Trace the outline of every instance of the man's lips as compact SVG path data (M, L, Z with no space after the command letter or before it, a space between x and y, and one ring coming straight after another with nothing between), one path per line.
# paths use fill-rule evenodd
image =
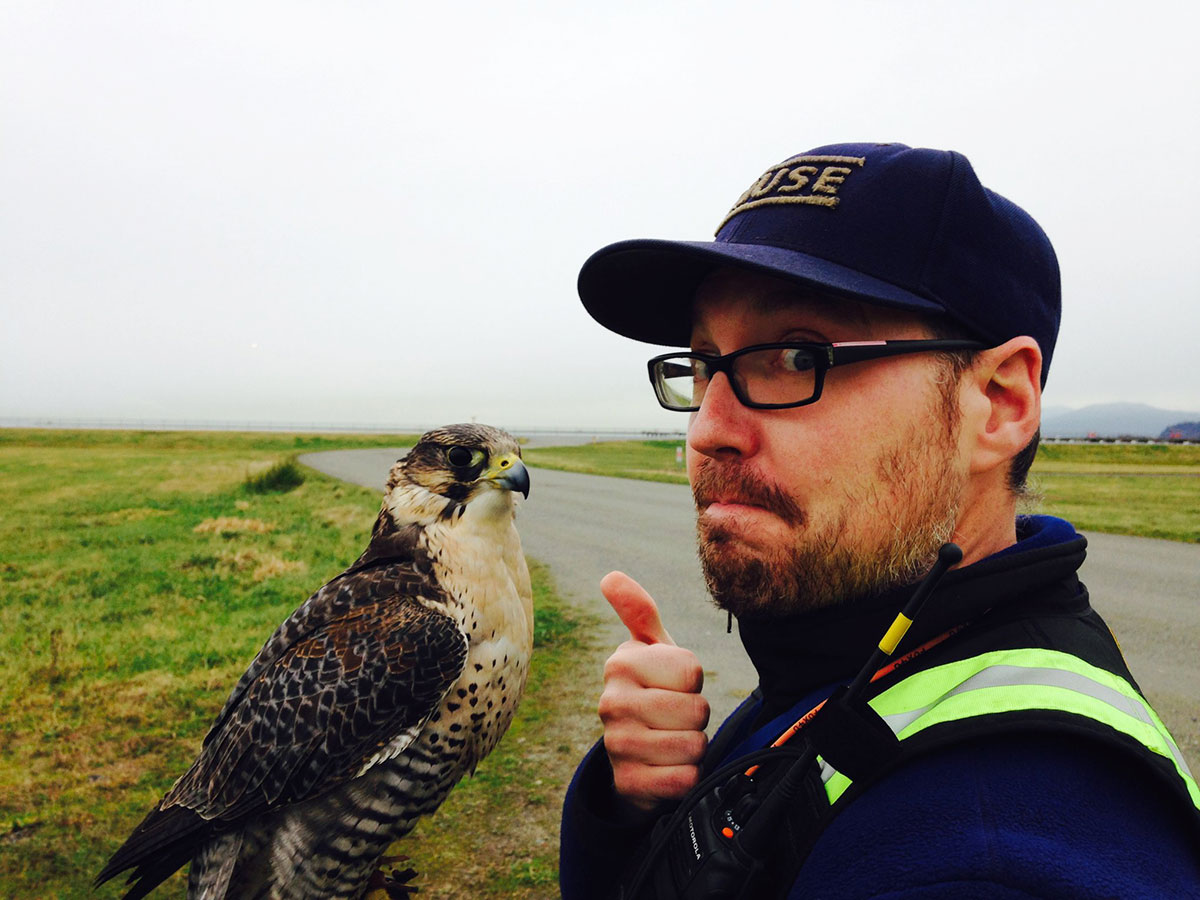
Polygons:
M768 507L750 500L735 498L721 498L705 501L698 501L698 507L703 511L716 510L720 511L729 510L751 510L765 512L773 512Z
M698 522L705 527L727 528L739 531L745 528L755 528L785 521L776 511L759 504L734 500L723 500L710 502L700 507L698 513Z
M708 463L699 467L693 477L693 491L698 511L703 515L721 518L769 513L791 524L799 524L803 518L802 511L796 502L779 488L759 476L740 467Z
M787 527L777 514L761 506L715 502L701 508L696 521L701 534L710 540L719 534L728 537L739 535L746 539L752 535L760 535L777 531L780 526Z

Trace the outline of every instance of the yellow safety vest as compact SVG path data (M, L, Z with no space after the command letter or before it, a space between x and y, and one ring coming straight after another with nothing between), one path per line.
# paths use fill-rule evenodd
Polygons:
M948 722L969 724L980 717L1009 713L1049 713L1066 717L1083 717L1096 733L1127 737L1152 763L1189 796L1193 805L1200 812L1200 790L1172 736L1150 705L1127 680L1065 652L1035 648L1020 648L989 652L915 672L868 701L901 742ZM821 777L830 805L835 804L853 784L851 779L818 756Z

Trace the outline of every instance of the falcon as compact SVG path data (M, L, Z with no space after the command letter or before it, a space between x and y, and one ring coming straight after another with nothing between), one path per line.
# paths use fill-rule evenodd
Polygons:
M385 497L367 548L356 562L313 594L271 635L234 688L193 762L97 876L96 885L132 868L126 900L142 897L190 859L188 898L363 898L386 848L441 804L453 786L493 749L510 724L526 680L534 632L530 580L515 525L515 491L528 497L529 477L515 439L497 428L467 423L430 430L390 471Z

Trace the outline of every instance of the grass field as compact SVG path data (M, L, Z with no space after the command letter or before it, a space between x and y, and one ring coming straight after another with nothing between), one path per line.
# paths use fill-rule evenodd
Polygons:
M1175 445L1043 444L1039 449L1029 482L1041 499L1029 511L1062 516L1073 522L1079 530L1128 534L1200 543L1200 445ZM525 450L525 458L533 465L562 470L686 484L685 468L675 460L679 441L628 441Z
M311 436L262 434L0 431L0 863L0 897L32 898L117 897L120 887L111 883L93 894L89 882L107 858L188 764L235 680L275 626L316 587L346 567L362 550L379 506L378 493L341 483L288 462L294 453L339 447L397 446L406 436ZM561 702L552 686L572 674L575 620L556 598L546 570L534 564L537 647L527 696L508 738L407 850L421 874L422 896L554 896L558 796L580 750L547 727ZM500 808L528 824L480 864L477 847L492 838L491 813ZM518 777L530 757L545 761L537 780ZM178 875L161 896L182 896Z
M1079 530L1126 534L1200 543L1200 445L1042 445L1031 473L1030 485L1041 497L1037 511L1058 515L1074 523Z

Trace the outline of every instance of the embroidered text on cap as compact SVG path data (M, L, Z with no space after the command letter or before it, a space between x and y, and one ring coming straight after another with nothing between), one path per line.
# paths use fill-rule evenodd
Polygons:
M718 227L718 232L731 219L738 214L763 205L796 203L834 208L839 204L838 189L852 172L865 164L865 157L818 155L801 155L789 159L769 169L740 197Z

